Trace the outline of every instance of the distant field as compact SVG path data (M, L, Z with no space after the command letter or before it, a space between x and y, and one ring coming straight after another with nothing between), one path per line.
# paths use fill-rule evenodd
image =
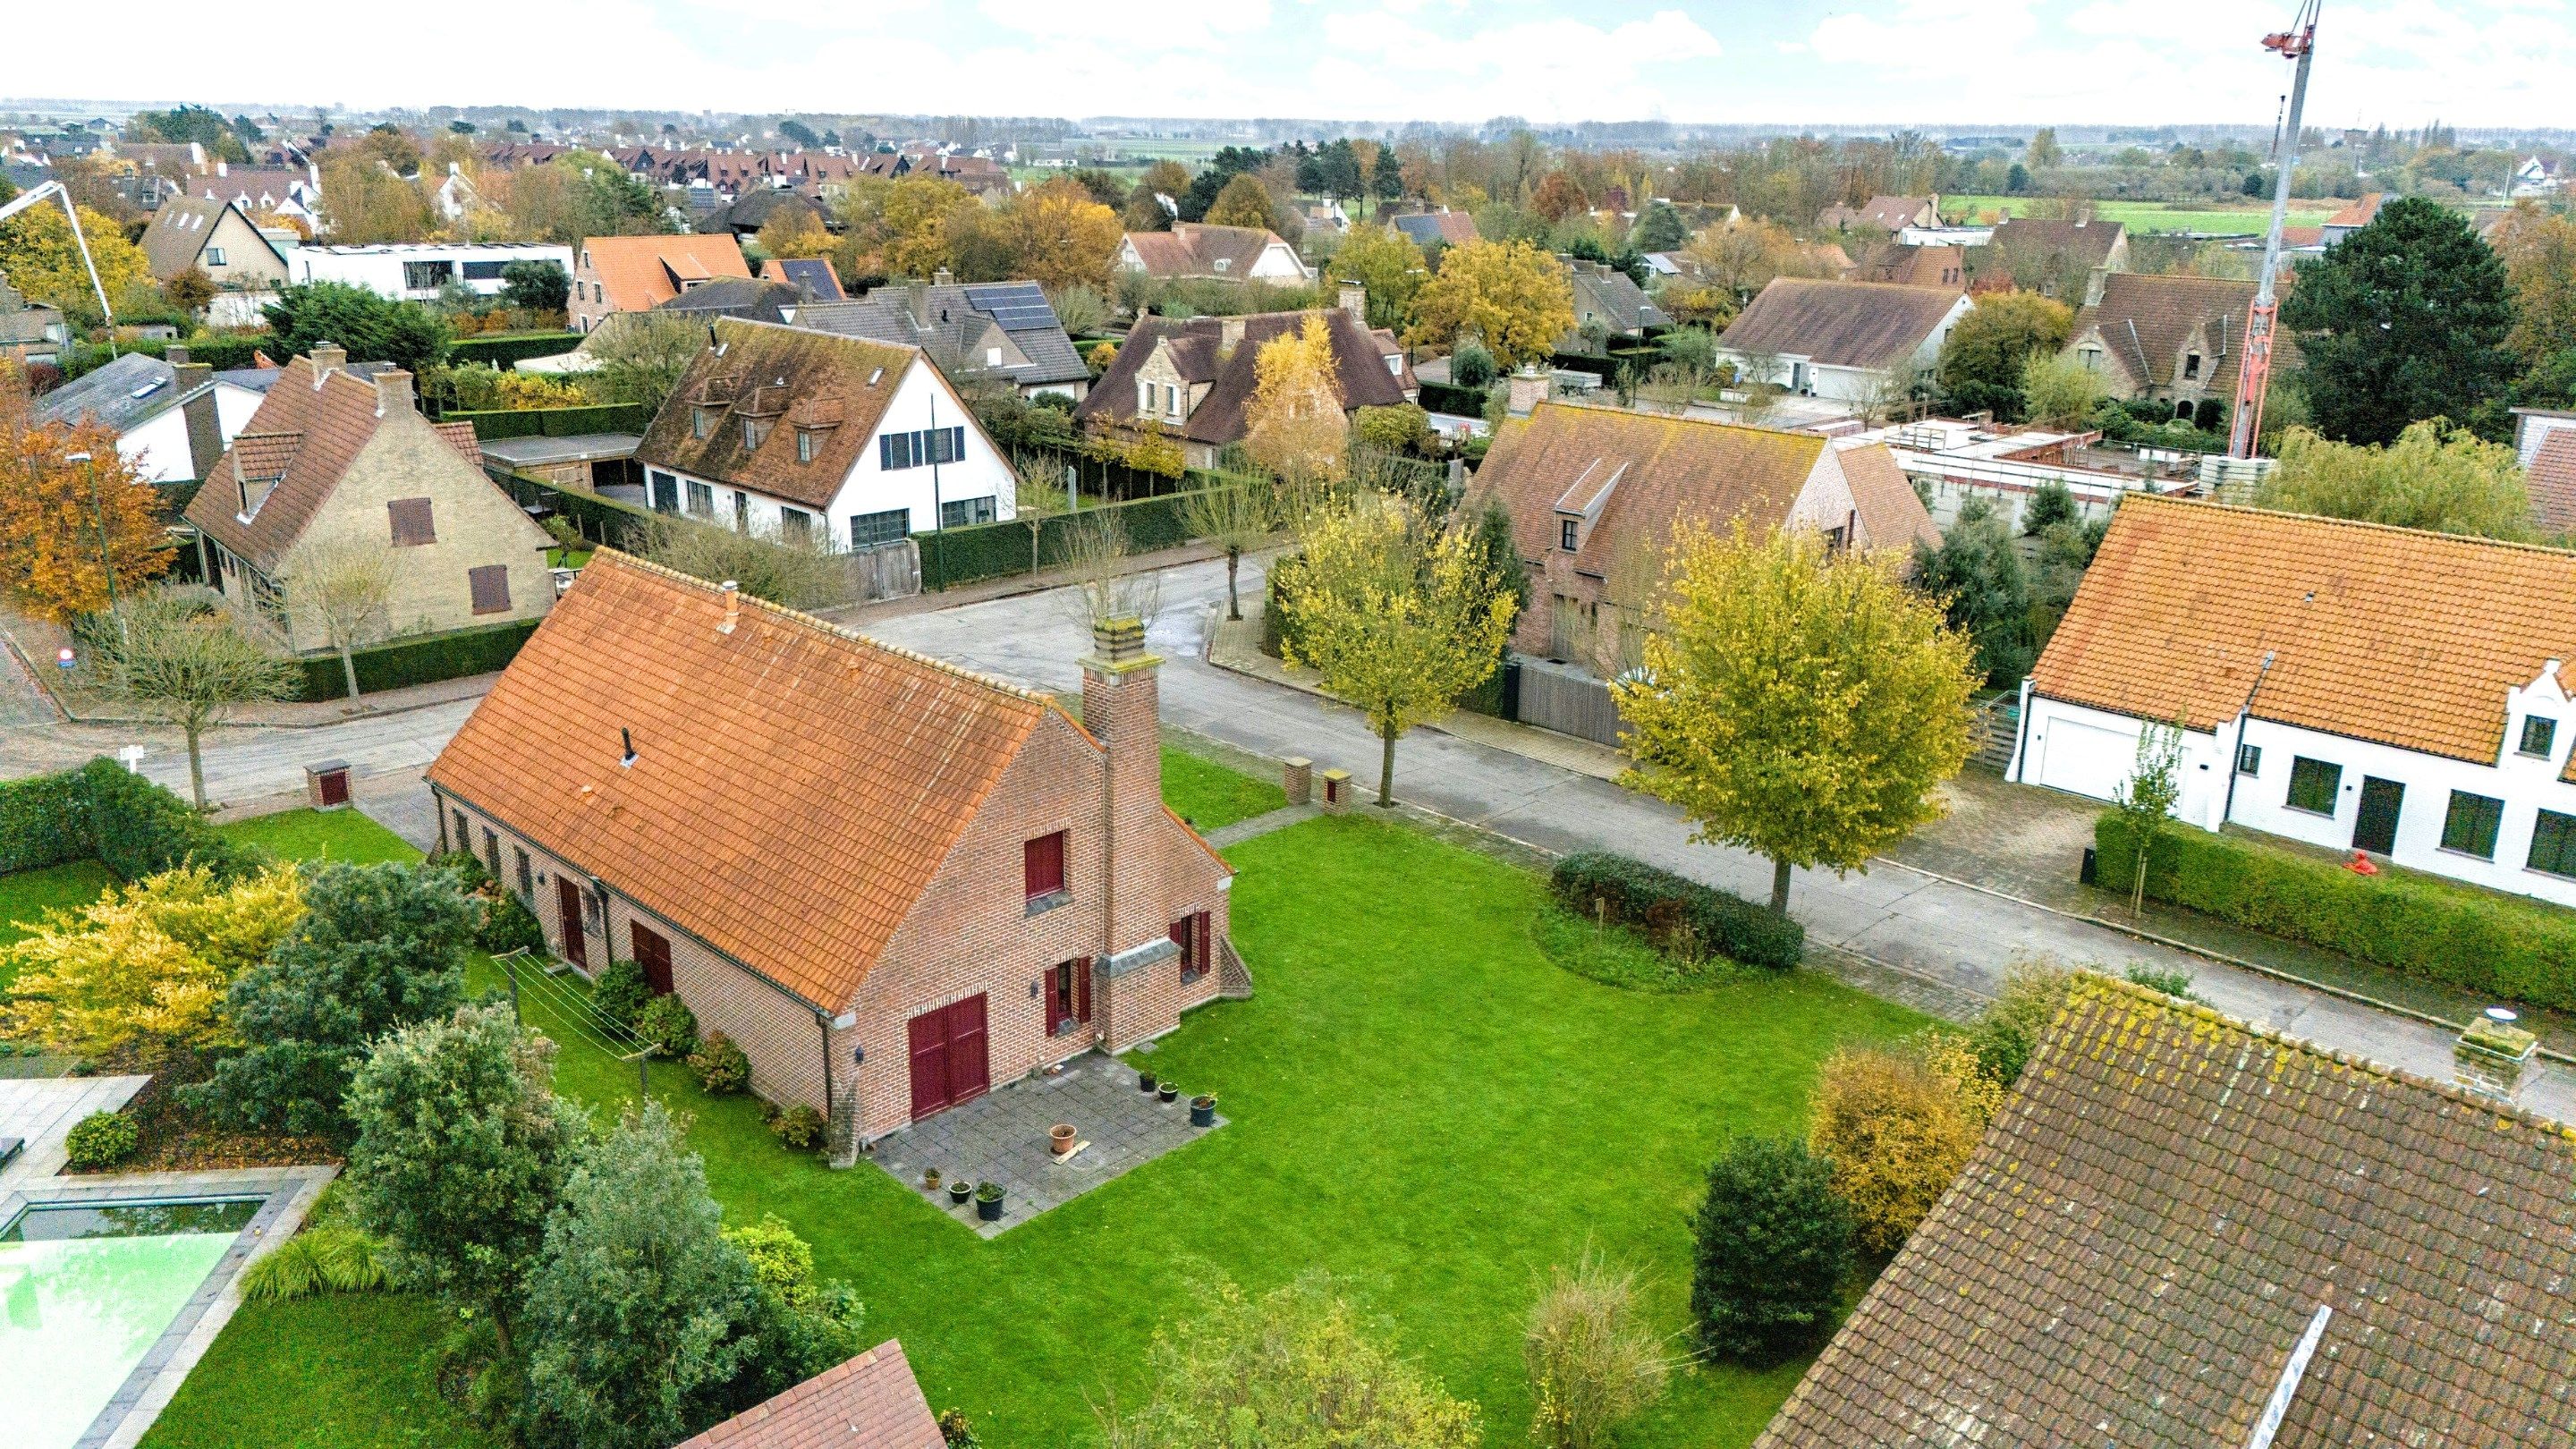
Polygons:
M2156 202L2101 201L2093 203L2094 214L2105 221L2117 221L2135 232L2158 231L2185 231L2251 235L2261 234L2268 222L2268 204L2195 207ZM1981 214L1992 211L2015 216L2027 210L2038 197L1952 196L1943 198L1944 213L1955 214L1962 209ZM2286 224L2293 227L2321 226L2343 203L2292 202Z

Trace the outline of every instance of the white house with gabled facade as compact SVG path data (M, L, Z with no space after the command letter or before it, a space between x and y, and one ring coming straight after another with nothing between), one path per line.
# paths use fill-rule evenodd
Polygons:
M1016 473L1009 459L982 429L953 385L918 347L747 320L719 319L709 327L709 341L659 410L635 455L645 474L645 502L655 509L762 535L826 538L836 549L868 548L938 529L1014 518Z
M2022 725L2007 778L2110 801L2136 772L2140 736L2151 721L2181 728L2178 819L2208 831L2235 825L2505 891L2576 906L2576 678L2576 552L2140 495L2123 501L2092 567L2023 690Z

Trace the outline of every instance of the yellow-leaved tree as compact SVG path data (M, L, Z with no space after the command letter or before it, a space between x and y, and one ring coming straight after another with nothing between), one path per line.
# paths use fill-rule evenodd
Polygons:
M1935 1030L1896 1049L1843 1048L1820 1067L1811 1107L1810 1148L1833 1163L1834 1190L1852 1209L1862 1250L1881 1255L1893 1254L1938 1201L1964 1165L2001 1101L2002 1087L1980 1070L1976 1048L1965 1038Z
M1116 212L1091 198L1084 188L1071 178L1059 177L1014 197L1000 212L999 228L1014 260L1013 276L1036 281L1053 292L1078 285L1106 290L1124 233Z
M1969 751L1970 695L1978 678L1970 639L1947 625L1938 602L1913 591L1897 574L1902 560L1833 549L1804 529L1755 536L1740 523L1724 537L1695 522L1676 530L1664 594L1643 645L1643 668L1612 685L1633 766L1623 781L1682 807L1699 841L1743 847L1773 861L1772 909L1785 911L1792 867L1863 868L1874 853L1942 812L1934 789L1959 771Z
M1256 385L1246 408L1245 450L1256 463L1293 484L1328 483L1341 479L1347 470L1349 425L1344 415L1328 325L1321 315L1309 315L1299 332L1280 335L1262 346L1256 358Z
M98 301L78 243L85 240L101 286L111 300L151 280L145 257L112 217L84 205L78 208L80 235L76 239L71 222L57 203L36 204L0 223L0 273L29 300L52 305L87 323L99 320Z
M839 204L844 236L834 259L843 275L858 276L873 272L928 279L940 268L954 265L948 229L951 216L977 206L974 196L958 183L931 175L890 180L860 180L847 187Z
M1371 494L1313 516L1302 532L1302 551L1274 574L1285 619L1282 650L1289 662L1318 670L1324 690L1363 710L1383 745L1378 805L1390 807L1396 740L1406 729L1449 712L1463 694L1486 681L1498 667L1518 609L1518 594L1495 574L1467 528L1435 529L1401 498Z
M1414 295L1410 342L1448 347L1464 332L1472 330L1499 362L1508 367L1543 358L1575 327L1571 274L1561 262L1527 241L1476 243L1446 250L1438 272Z
M765 256L776 259L799 259L825 256L833 249L834 240L811 208L799 201L779 206L758 233L758 243Z
M1369 223L1353 227L1329 262L1331 273L1338 280L1359 282L1366 290L1367 320L1372 327L1400 328L1409 316L1412 299L1428 279L1428 265L1422 249L1403 233L1381 224Z
M169 569L176 549L157 515L158 494L132 461L120 456L114 432L93 420L73 428L54 426L19 428L0 420L0 591L17 610L58 623L105 609L112 595L123 600Z
M234 977L265 956L303 913L300 877L292 866L280 865L226 883L200 865L175 869L105 893L90 906L50 912L5 953L16 974L4 1014L13 1031L85 1059L129 1049L148 1062L175 1049L200 1049L224 1044L229 1037L221 1006Z
M1204 217L1206 225L1258 228L1277 232L1281 223L1277 204L1270 191L1257 176L1247 172L1234 175L1217 193Z

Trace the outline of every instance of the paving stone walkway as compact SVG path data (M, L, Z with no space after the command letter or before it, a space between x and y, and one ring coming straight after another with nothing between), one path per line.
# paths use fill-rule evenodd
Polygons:
M0 1171L0 1198L60 1174L66 1163L65 1139L73 1126L92 1113L120 1109L150 1080L146 1075L0 1080L0 1137L20 1137L26 1142L21 1156Z
M1138 1073L1108 1054L1093 1052L1074 1059L1061 1072L1017 1081L878 1140L871 1156L891 1176L987 1240L1216 1129L1191 1127L1189 1097L1166 1104L1137 1089ZM1004 1187L1004 1210L1000 1221L981 1221L975 1203L952 1204L948 1184L961 1179ZM1062 1161L1051 1156L1048 1130L1058 1122L1074 1125L1080 1149ZM933 1168L942 1173L941 1187L926 1188L923 1174Z

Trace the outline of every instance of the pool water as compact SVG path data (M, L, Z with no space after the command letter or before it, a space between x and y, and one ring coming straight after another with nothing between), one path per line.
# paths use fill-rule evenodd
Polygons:
M178 1315L261 1206L252 1199L206 1202L31 1206L0 1232L0 1404L6 1404L10 1449L71 1449Z

